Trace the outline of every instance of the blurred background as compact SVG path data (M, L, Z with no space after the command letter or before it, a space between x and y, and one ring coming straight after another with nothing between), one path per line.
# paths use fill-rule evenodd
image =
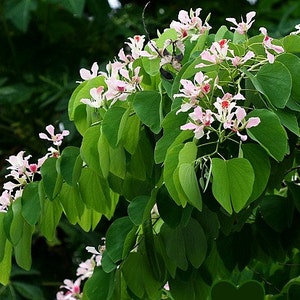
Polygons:
M35 157L42 157L47 150L47 145L37 137L47 124L62 125L71 132L66 144L79 145L80 139L68 118L67 111L68 101L79 80L79 69L83 67L89 68L96 60L103 71L107 62L113 59L128 37L138 34L146 34L142 19L143 10L147 1L105 0L0 0L0 192L4 179L7 157L23 150ZM97 246L109 222L104 219L94 233L86 233L62 220L57 233L57 240L50 243L36 235L33 246L33 270L27 273L14 266L10 287L0 287L0 299L54 299L56 291L64 278L75 278L75 270L81 259L85 259L85 245ZM212 27L211 32L216 32L221 25L231 26L225 21L225 17L234 17L238 19L253 9L257 12L256 21L251 29L252 33L257 33L260 26L265 26L272 37L279 37L293 31L295 25L300 23L300 0L206 0L196 1L190 0L156 1L152 0L145 12L145 21L150 38L155 38L157 30L162 30L168 26L172 20L177 20L179 10L202 7L201 17L203 21L210 12L212 14L209 23Z

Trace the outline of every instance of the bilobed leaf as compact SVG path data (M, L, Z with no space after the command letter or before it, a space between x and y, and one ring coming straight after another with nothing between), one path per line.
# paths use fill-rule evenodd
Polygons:
M154 155L156 163L160 163L164 161L167 152L169 147L173 144L175 147L175 142L180 143L187 139L192 137L193 133L189 130L183 131L180 128L180 126L186 123L187 117L187 113L182 113L175 115L177 110L173 110L167 114L162 123L163 131L163 135L157 143L156 143Z
M179 166L179 180L183 190L187 197L190 204L191 204L195 207L200 211L202 210L202 199L200 191L198 182L193 164L188 163L184 163Z
M85 205L84 208L83 212L78 221L78 223L82 229L86 232L88 232L95 229L101 219L102 215L102 214L93 209L87 208Z
M70 146L64 149L61 154L59 166L61 174L66 183L72 186L76 186L77 183L81 173L83 162L80 155L80 149L76 147Z
M268 182L271 170L270 161L268 155L265 150L258 145L252 143L242 144L243 157L247 159L251 164L255 175L255 179L254 181L252 194L249 200L252 201L258 198L263 192Z
M0 273L0 282L2 285L6 285L8 284L10 280L10 276L12 267L12 246L11 244L7 239L4 245L3 244L4 250L4 255L1 261L0 262L0 268L1 272Z
M45 161L41 167L40 171L42 176L42 181L44 188L45 193L48 198L48 199L52 201L58 194L61 188L62 182L63 182L61 174L58 174L57 169L57 159L53 157L50 157Z
M212 158L212 171L213 181L212 188L213 194L216 199L220 204L227 212L231 214L233 209L236 213L237 212L244 208L246 204L252 193L253 186L254 180L254 172L252 167L250 163L247 159L241 158L234 158L226 161L222 159L216 158Z
M41 217L39 223L39 228L41 232L42 235L46 237L47 240L52 241L53 241L55 236L56 228L61 217L62 212L62 208L58 198L57 198L52 201L49 201L49 199L45 199L42 204Z
M100 213L105 214L107 210L107 206L106 202L110 197L110 190L107 183L107 180L97 175L91 168L85 168L82 170L82 174L79 181L79 190L83 201L89 209L93 209Z
M106 273L101 266L94 269L92 277L89 278L84 285L83 293L87 298L88 300L111 299L111 296L113 292L114 283L113 285L115 272Z
M81 216L83 212L84 208L84 205L81 198L78 187L73 187L67 184L63 184L59 197L59 200L62 205L64 212L68 219L71 224L76 224L78 220Z
M145 210L150 198L149 196L145 196L141 195L142 196L138 196L133 199L128 206L127 211L128 211L128 215L131 221L136 225L141 225L143 221L144 213Z
M129 217L122 217L117 219L110 225L110 226L107 231L106 236L106 249L108 254L113 262L117 262L122 259L123 255L124 243L128 235L132 229L134 225L131 221Z
M4 229L8 240L14 245L18 243L22 236L23 232L23 228L25 221L23 216L22 215L22 205L20 199L16 200L18 201L14 201L10 207L5 215L3 222Z
M35 225L39 219L41 211L40 198L39 200L38 187L39 183L37 182L31 182L25 186L24 191L23 191L21 200L22 202L22 214L27 223L31 225Z
M119 135L120 136L122 131L122 128L119 127L122 125L122 119L124 114L126 114L126 109L120 106L113 106L105 113L102 124L102 131L111 147L115 148L118 144L120 139Z
M184 237L186 255L193 267L198 268L200 267L204 260L206 256L207 250L207 243L205 234L203 229L199 222L198 223L195 219L191 218L189 222L186 226L182 228Z
M274 112L264 109L256 109L248 114L248 117L259 117L261 122L258 125L258 126L247 129L247 132L251 139L257 141L267 152L271 156L278 161L282 161L285 155L289 153L288 141L287 134L281 124L279 119Z
M25 222L23 224L23 233L21 238L17 244L14 248L14 253L17 264L21 267L26 270L30 270L32 261L31 252L31 247L32 235L34 231L34 227Z
M175 170L177 169L179 158L178 158L180 150L182 149L184 145L180 144L168 150L164 164L164 169L163 173L165 184L166 187L173 200L175 201L177 205L181 205L182 204L177 191L176 186L174 182L173 177Z
M286 104L290 97L292 88L292 78L291 74L286 66L282 63L278 61L273 62L275 63L263 65L258 72L254 77L250 78L253 84L258 91L267 97L271 104L279 108L283 108Z
M186 255L185 243L185 239L181 224L175 228L172 228L166 224L162 225L160 233L166 250L166 253L171 260L176 264L176 266L182 270L187 270L188 266L188 263Z
M154 133L158 133L161 129L161 123L162 119L161 110L161 94L156 91L142 91L136 93L133 102L133 106L134 110L141 121L151 129Z
M100 127L101 126L97 125L91 127L87 129L83 136L82 144L80 150L81 155L83 160L88 166L88 167L92 169L96 172L98 173L100 169L99 159L98 146L97 144L100 136Z

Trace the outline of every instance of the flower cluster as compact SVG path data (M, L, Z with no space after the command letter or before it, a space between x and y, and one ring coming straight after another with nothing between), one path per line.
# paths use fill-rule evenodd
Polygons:
M4 184L3 189L4 189L0 198L0 212L6 212L11 203L22 196L23 189L28 183L34 181L35 175L40 173L40 168L48 157L59 157L59 146L61 145L63 138L69 134L69 131L63 130L61 133L55 134L54 131L55 130L53 125L48 125L45 130L48 132L49 136L44 133L40 133L39 136L41 139L45 139L51 141L56 148L52 147L48 148L48 153L34 163L30 163L30 158L33 156L29 155L25 156L25 151L21 151L16 155L11 155L7 160L10 165L7 169L10 173L5 177L11 177L13 181L9 181Z
M97 63L94 63L90 71L84 68L80 69L80 75L83 80L89 80L99 76L104 76L104 85L99 85L101 86L91 88L90 93L91 98L85 98L81 99L81 102L91 107L98 109L98 108L107 106L107 101L111 101L110 106L114 104L118 100L125 101L129 95L143 89L140 85L143 77L139 75L140 71L140 67L133 67L133 62L138 58L144 56L150 56L152 55L143 50L145 40L144 36L137 35L128 39L131 41L126 43L130 50L130 54L125 55L124 49L121 49L118 54L118 59L107 64L106 68L106 72L100 72Z
M65 283L59 287L63 290L57 292L56 297L57 300L75 300L82 299L81 284L83 280L90 278L93 274L95 267L100 266L101 264L102 255L105 250L105 238L102 238L102 244L97 250L93 247L87 246L86 249L89 253L93 253L91 257L85 261L80 263L76 271L77 279L73 281L69 279L65 279L63 283Z

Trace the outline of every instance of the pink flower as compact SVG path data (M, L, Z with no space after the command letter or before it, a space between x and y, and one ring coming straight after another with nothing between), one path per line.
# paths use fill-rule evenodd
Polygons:
M62 141L64 137L69 135L69 131L67 130L63 130L61 133L57 134L54 133L54 129L55 129L53 125L48 125L46 128L47 133L48 131L49 136L44 133L39 133L39 137L42 139L48 140L53 142L54 145L59 146L62 144Z
M272 44L273 38L272 38L268 36L266 28L262 27L259 29L264 36L263 43L265 50L269 63L273 63L274 62L275 56L269 51L267 50L272 50L277 53L281 53L284 52L284 51L283 47Z
M194 82L191 81L186 79L181 79L180 82L183 87L180 91L182 93L176 94L175 93L174 98L181 97L185 98L189 101L184 103L183 103L177 113L182 112L188 111L190 108L195 107L198 103L198 99L202 98L210 92L210 88L211 88L210 84L211 78L205 75L200 71L200 72L196 73L195 77L194 78Z
M214 120L212 113L210 110L205 110L207 111L203 112L201 107L197 106L194 110L194 112L190 113L189 116L191 118L192 122L190 122L180 127L181 130L193 130L196 139L199 139L204 136L204 131L207 127L211 125ZM209 131L207 134L207 138L209 138Z
M231 50L229 50L230 52L233 56L232 58L228 57L228 61L229 60L231 61L233 66L237 67L244 64L245 63L249 60L253 58L255 55L253 51L248 51L243 57L235 56L233 51Z
M97 63L95 61L92 66L91 71L88 70L84 68L81 68L79 72L80 72L80 75L83 80L89 80L93 78L97 77L99 68Z
M246 14L246 22L244 22L243 18L241 18L242 22L238 23L237 22L235 18L226 18L226 20L232 23L238 27L230 27L230 29L234 29L236 31L241 34L245 34L249 30L252 25L254 21L255 20L251 20L255 17L256 13L257 12L252 11Z
M72 280L66 279L64 281L64 285L63 285L59 287L67 290L65 292L61 291L56 294L56 299L59 300L74 300L81 299L82 295L80 292L80 288L81 280L79 277L74 283Z
M223 62L227 57L228 50L229 48L227 39L223 39L217 42L213 42L211 46L208 50L204 50L200 55L202 59L203 60L208 61L214 64L219 64ZM197 68L205 67L207 65L205 64L201 63L195 66Z
M31 155L24 157L25 151L21 151L16 155L12 155L6 160L12 165L7 168L9 170L13 170L17 171L19 175L25 174L26 170L29 166L29 165L28 161L31 156Z
M189 35L189 31L192 31L191 40L196 40L199 36L212 27L207 24L207 22L204 22L204 25L200 17L199 16L202 8L198 8L194 11L191 9L189 13L185 10L181 10L178 15L178 18L179 22L177 21L172 21L169 27L175 29L179 34L179 38L184 38Z
M94 88L90 89L90 96L91 94L92 99L90 99L84 98L79 101L91 107L96 108L100 108L105 100L104 93L103 95L104 90L104 86L99 86L98 88Z
M13 199L12 198L11 192L7 190L4 190L2 193L1 197L0 195L0 212L6 212L11 203Z

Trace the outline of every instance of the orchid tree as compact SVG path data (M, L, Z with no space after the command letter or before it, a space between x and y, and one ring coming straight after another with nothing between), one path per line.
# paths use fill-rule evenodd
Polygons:
M227 17L228 27L224 25L213 33L208 17L204 20L200 17L201 8L188 11L180 11L177 19L154 39L140 35L129 38L114 60L108 63L105 71L100 71L96 62L88 69L80 69L81 80L69 100L69 117L82 137L81 147L62 147L63 138L70 133L66 130L56 133L52 124L46 127L48 134L41 133L40 138L52 143L48 153L36 163L30 163L31 156L23 151L8 158L9 179L0 198L0 280L4 285L9 282L12 254L19 266L27 270L31 267L31 239L34 234L42 235L50 241L54 239L57 225L63 214L71 224L77 224L87 231L93 230L103 217L113 220L104 237L99 237L99 245L86 245L91 258L79 264L76 278L66 279L57 294L57 299L225 299L279 299L299 299L299 242L300 188L299 173L300 51L299 24L294 32L279 39L272 39L264 26L253 37L248 34L257 14L253 11L240 21ZM115 217L115 209L120 201L125 202L127 209L121 217Z

